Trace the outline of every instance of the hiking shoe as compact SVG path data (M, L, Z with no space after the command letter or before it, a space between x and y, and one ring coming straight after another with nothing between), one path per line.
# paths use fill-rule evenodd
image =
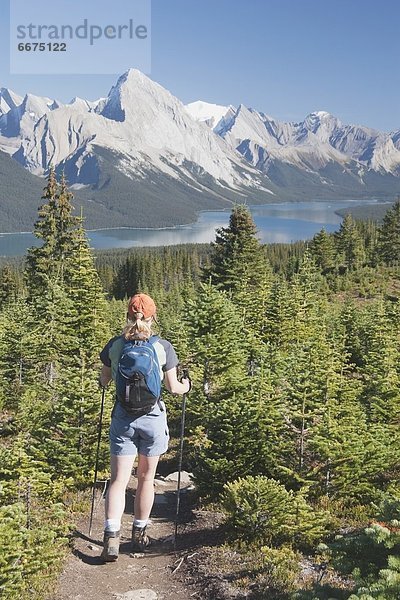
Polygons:
M146 526L141 528L133 525L132 532L131 550L133 553L138 552L143 552L147 549L150 544L150 540L146 533Z
M112 562L117 560L119 555L120 535L120 531L115 532L105 531L104 533L103 550L101 554L101 558L106 562Z

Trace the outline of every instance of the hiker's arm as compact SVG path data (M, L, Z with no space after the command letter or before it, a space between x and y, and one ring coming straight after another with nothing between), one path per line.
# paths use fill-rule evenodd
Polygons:
M164 380L167 390L173 394L183 394L187 393L190 389L191 385L189 379L184 379L180 382L177 378L177 372L176 367L164 372L165 379Z
M109 382L110 382L112 378L111 371L111 367L109 367L103 364L99 379L99 381L102 387L106 387Z

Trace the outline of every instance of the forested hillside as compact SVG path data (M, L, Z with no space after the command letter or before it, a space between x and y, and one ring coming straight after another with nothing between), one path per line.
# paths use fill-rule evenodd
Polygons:
M68 543L68 535L76 514L85 507L93 474L100 401L98 352L110 335L120 332L126 313L126 297L138 291L149 292L157 301L160 333L174 344L183 363L190 369L194 384L188 402L185 466L194 473L200 503L219 507L224 513L224 547L205 549L211 568L217 554L220 574L251 598L398 599L400 594L400 489L399 485L400 333L400 200L389 209L381 225L357 222L347 215L336 234L318 233L310 243L264 246L258 242L254 225L245 206L234 207L228 228L220 229L212 246L189 246L99 253L93 258L80 220L72 215L71 197L63 180L58 184L51 171L35 230L44 246L29 250L23 269L17 263L3 266L0 278L0 389L1 423L0 455L1 485L0 588L5 599L45 599ZM171 431L179 432L179 400L168 395ZM105 434L100 453L101 476L107 477L107 445ZM112 389L107 393L106 428L112 403Z

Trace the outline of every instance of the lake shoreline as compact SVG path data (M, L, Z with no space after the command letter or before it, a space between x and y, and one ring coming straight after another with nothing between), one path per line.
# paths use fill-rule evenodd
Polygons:
M174 230L178 228L185 228L193 226L198 222L200 215L208 213L231 213L232 207L216 210L203 210L198 212L197 220L186 223L162 227L140 227L126 226L106 227L89 229L84 228L86 232L116 231L121 230L146 231L164 231ZM375 204L390 204L393 202L385 200L366 198L364 204L360 203L360 199L352 200L334 200L318 199L306 201L302 200L285 201L269 203L265 205L251 204L248 205L249 209L256 209L263 206L270 207L284 205L295 205L307 203L326 204L345 203L359 203L352 207L355 208L361 208L366 205ZM33 231L14 231L12 232L0 232L0 236L11 235L20 235L33 234ZM341 215L334 210L335 214ZM344 210L339 207L338 210Z
M324 200L269 203L265 205L248 205L256 226L260 242L264 244L273 243L290 243L295 241L312 239L315 234L323 228L330 233L337 230L343 218L343 211L349 208L378 206L389 202L372 199L360 205L360 200L332 201ZM172 226L147 228L126 226L90 229L86 230L90 247L94 250L102 250L168 246L184 244L210 243L215 240L216 232L220 227L228 227L231 207L216 211L200 211L196 222ZM28 248L34 246L40 246L41 242L32 232L5 232L0 234L0 257L16 257L25 255Z

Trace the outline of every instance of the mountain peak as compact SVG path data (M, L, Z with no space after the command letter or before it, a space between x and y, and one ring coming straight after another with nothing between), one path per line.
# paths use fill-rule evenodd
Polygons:
M141 80L145 79L149 79L143 72L138 69L134 68L129 68L126 72L121 75L119 79L124 78L127 80L137 80L137 79Z
M315 114L318 118L327 118L332 116L329 112L325 111L313 111L315 112L311 114Z
M342 126L342 124L337 117L326 111L316 111L308 114L301 126L306 130L316 135L321 140L319 141L327 142L333 132Z
M37 115L41 115L45 114L49 110L51 110L54 105L57 104L55 100L51 100L50 98L37 96L33 94L27 93L24 98L22 104L23 112L28 111L33 112Z
M23 99L22 97L18 95L8 88L2 87L0 90L0 115L7 113L10 110L18 106L22 103Z
M120 76L110 92L110 95L113 90L124 89L134 89L138 87L147 87L156 86L162 88L155 82L139 70L134 68L130 68L124 73Z
M307 120L315 122L320 122L327 121L333 119L337 121L336 117L330 113L326 111L318 110L320 111L314 111L310 113L306 116L305 121Z
M67 106L72 107L76 110L90 111L92 110L99 104L100 100L93 102L91 102L80 97L79 96L75 96L68 104Z
M221 121L225 119L227 115L236 112L235 107L215 104L199 100L188 104L185 107L187 111L195 120L207 124L212 130L220 126Z
M111 88L104 106L100 114L107 118L117 121L125 121L126 115L126 111L131 111L144 100L144 96L148 93L155 97L165 94L169 94L165 89L145 75L137 69L131 68L119 77L115 85Z

